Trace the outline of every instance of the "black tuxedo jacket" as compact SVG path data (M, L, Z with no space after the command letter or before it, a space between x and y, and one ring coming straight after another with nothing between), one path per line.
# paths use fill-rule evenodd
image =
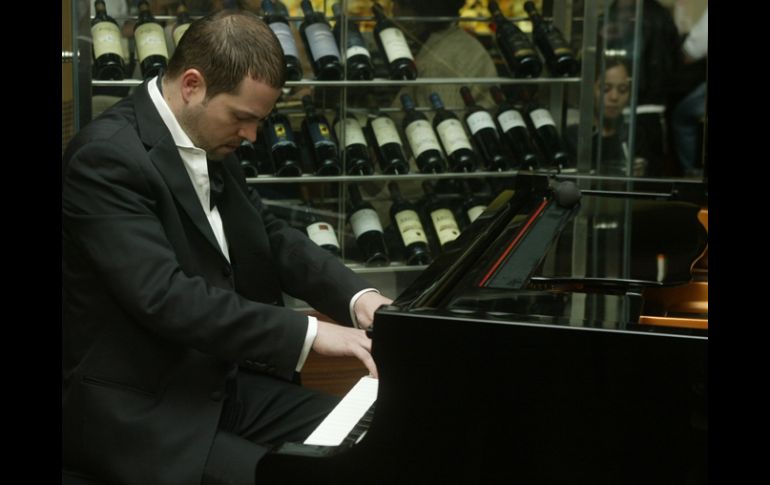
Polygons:
M225 191L219 206L229 246L230 262L222 255L169 131L165 127L144 85L80 131L65 151L62 174L63 316L63 462L69 466L93 473L114 483L151 484L198 484L221 412L226 379L241 366L291 380L306 335L307 316L282 307L282 291L301 299L340 322L351 324L347 305L354 294L370 285L301 233L266 212L258 198L250 195L234 155L224 160Z

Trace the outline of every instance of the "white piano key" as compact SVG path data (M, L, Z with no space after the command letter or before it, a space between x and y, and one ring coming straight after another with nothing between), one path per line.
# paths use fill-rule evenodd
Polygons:
M371 405L376 401L379 380L366 376L361 378L339 403L303 443L308 445L339 446L353 428L364 415Z

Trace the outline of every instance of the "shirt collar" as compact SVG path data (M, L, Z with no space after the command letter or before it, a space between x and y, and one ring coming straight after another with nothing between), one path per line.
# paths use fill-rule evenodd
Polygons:
M148 91L150 97L164 123L170 132L175 143L179 149L203 150L194 145L188 136L184 131L162 95L158 87L159 79L157 75L147 83Z

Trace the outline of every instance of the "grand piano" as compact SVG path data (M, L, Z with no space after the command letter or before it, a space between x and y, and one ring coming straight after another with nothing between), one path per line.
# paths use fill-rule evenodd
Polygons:
M707 278L703 266L708 233L699 219L700 205L683 191L663 193L615 190L579 190L572 182L557 182L546 177L519 175L509 189L503 190L482 215L392 303L376 312L373 330L373 353L381 376L374 411L363 437L355 445L331 447L286 443L269 456L257 473L268 483L291 483L396 484L401 483L460 484L707 484Z

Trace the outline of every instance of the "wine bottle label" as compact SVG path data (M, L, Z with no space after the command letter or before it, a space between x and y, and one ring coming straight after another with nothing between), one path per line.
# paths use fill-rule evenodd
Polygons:
M135 29L135 38L138 60L141 62L149 56L158 55L162 56L167 59L169 57L165 41L165 37L163 29L158 23L145 23Z
M478 205L470 208L466 210L466 213L470 222L472 222L481 215L486 208L486 206L484 205Z
M546 37L548 42L555 53L563 53L566 51L567 53L571 52L565 41L558 30L550 30L546 32Z
M416 242L423 242L427 244L427 238L417 213L413 210L404 210L395 214L395 220L405 246L408 246Z
M535 54L535 52L525 35L518 32L511 32L503 37L503 43L507 45L514 57L519 58L527 56L531 56Z
M425 151L434 149L441 152L441 148L434 132L430 124L427 120L415 120L408 125L405 129L407 139L415 158L419 157Z
M471 145L463 128L459 120L455 119L447 119L438 124L436 128L439 136L447 154L450 155L460 149L465 148L472 150Z
M313 123L309 124L309 130L314 146L317 147L326 146L324 145L336 146L331 138L329 127L326 123L320 122L318 123Z
M354 234L356 238L360 237L363 234L370 231L376 231L382 233L383 229L376 211L372 209L366 208L357 211L350 216L350 223Z
M270 129L266 130L266 133L268 140L270 147L285 146L296 146L291 128L288 129L283 123L278 122L276 123L270 123Z
M313 60L318 60L326 56L333 56L340 61L340 54L332 33L327 25L323 23L316 23L307 26L304 32L310 49Z
M517 127L522 127L526 129L526 123L522 115L518 111L514 110L508 110L499 114L497 118L504 133L511 129Z
M351 145L359 144L366 145L366 141L360 125L357 120L345 117L344 124L345 133L343 145L347 147ZM338 140L342 140L341 132L342 124L342 120L338 120L334 126Z
M363 55L369 58L371 57L369 51L365 47L357 46L349 46L346 51L346 59L349 59L354 56L359 55Z
M332 245L339 248L339 244L333 227L329 224L324 222L319 222L308 225L306 229L309 237L313 242L320 246L327 245Z
M453 214L449 209L438 209L430 212L431 219L440 243L442 246L458 237L460 233L459 227Z
M111 22L104 21L93 25L91 29L94 53L94 58L97 59L102 55L111 53L123 56L122 48L120 43L121 35L118 26Z
M173 30L173 35L174 45L177 47L182 37L189 27L190 27L191 23L188 22L177 27Z
M379 146L382 146L388 143L396 143L400 145L402 144L393 120L387 117L379 117L371 121L372 128L374 132L376 140Z
M392 62L397 59L402 58L414 59L403 34L398 28L392 27L382 30L379 34L388 62Z
M488 112L484 111L478 111L473 113L466 118L466 122L471 133L474 134L478 133L481 129L490 128L497 132L496 127L493 120L491 116Z
M269 25L277 37L284 53L284 55L299 58L299 54L295 42L293 35L289 26L282 22L271 22Z
M556 127L555 123L551 115L547 110L542 108L538 108L530 112L529 114L535 127L535 128L539 128L548 125Z

